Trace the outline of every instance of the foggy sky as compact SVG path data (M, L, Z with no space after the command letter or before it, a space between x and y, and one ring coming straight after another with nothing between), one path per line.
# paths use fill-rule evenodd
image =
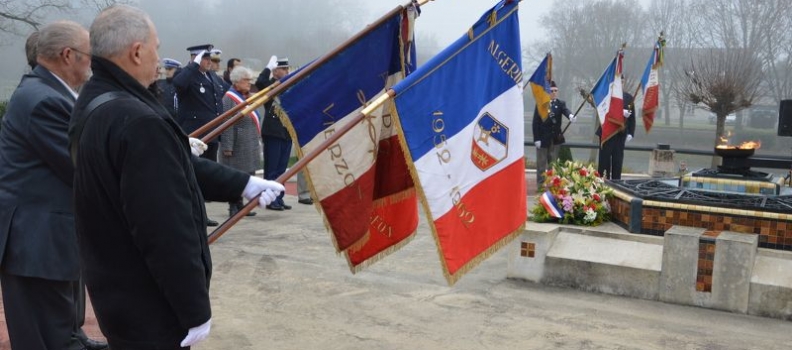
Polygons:
M137 5L150 14L155 21L161 39L172 39L163 41L159 52L161 57L173 57L187 64L186 46L211 42L222 49L223 43L212 42L213 33L217 31L234 31L235 27L252 26L266 30L267 17L277 15L267 11L267 4L282 0L268 0L255 2L261 6L248 8L249 1L225 0L174 1L166 4L156 1L137 0ZM422 14L416 23L416 36L436 46L434 50L442 49L464 34L470 26L488 9L495 5L498 0L434 0L422 6ZM22 36L3 34L5 44L0 52L4 66L0 73L0 99L7 99L26 70L24 51L24 40L29 30ZM357 11L357 18L344 20L351 33L360 31L366 24L371 23L390 10L401 4L405 4L407 0L326 0L338 6L346 6ZM521 41L526 45L543 39L544 32L540 20L558 0L545 1L535 0L523 0L520 6ZM195 14L202 11L190 11L195 6L211 9L220 6L237 6L245 20L238 24L232 18L196 18ZM89 27L95 13L94 9L64 13L53 13L50 20L61 19L70 19ZM255 54L249 65L255 69L261 69L260 65L273 53L262 54L250 48ZM303 18L295 18L293 28L278 28L279 31L298 34L305 25ZM173 26L168 19L158 23L158 18L178 18L181 33L171 33ZM232 57L250 57L233 50L224 50L224 59ZM650 0L641 0L642 6L647 6ZM420 50L423 41L417 40ZM305 11L310 11L310 6L306 6ZM293 62L300 65L307 62ZM254 22L250 17L259 19ZM310 58L301 58L306 61Z

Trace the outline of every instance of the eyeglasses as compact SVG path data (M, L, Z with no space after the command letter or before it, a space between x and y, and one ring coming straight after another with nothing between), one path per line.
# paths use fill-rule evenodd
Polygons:
M91 57L92 55L93 54L87 53L72 47L67 47L71 50L86 56Z

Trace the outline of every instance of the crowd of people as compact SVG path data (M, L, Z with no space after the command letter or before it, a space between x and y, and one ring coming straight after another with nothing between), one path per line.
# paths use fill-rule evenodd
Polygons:
M11 345L15 349L39 350L128 349L185 349L207 337L211 328L209 289L212 268L205 227L219 224L206 215L205 200L228 202L229 217L240 212L244 199L257 200L260 207L278 212L293 208L284 201L284 186L274 181L286 171L292 149L291 137L275 112L272 100L240 119L217 138L205 143L189 135L288 75L291 68L288 59L273 55L259 75L237 58L230 58L221 72L222 51L209 44L190 46L187 65L171 58L161 59L157 52L160 43L154 23L144 11L130 5L114 5L100 12L88 30L74 21L56 21L29 36L25 49L31 72L23 76L8 105L0 134L0 281ZM575 120L552 83L549 118L541 120L535 112L532 131L537 152L537 178L540 188L549 163L558 158L558 148L564 141L561 129L562 117ZM620 178L624 144L632 139L635 121L631 95L624 93L627 127L604 144L600 153L600 172L613 179ZM83 331L86 286L107 343L88 338ZM314 204L301 173L298 180L299 203ZM263 179L255 173L263 168Z
M205 143L188 135L242 102L256 89L288 75L289 61L273 56L267 68L258 76L239 59L229 59L225 72L220 72L221 51L208 44L189 48L191 59L185 66L175 59L159 59L159 37L150 16L136 7L118 4L102 10L88 29L73 21L59 21L46 25L27 39L26 52L31 71L23 76L9 102L0 134L0 276L6 324L12 348L29 350L138 349L186 349L208 336L211 328L209 289L212 268L205 227L214 224L206 215L205 200L228 202L230 217L240 210L243 200L257 200L259 207L274 210L291 209L283 200L284 186L274 180L286 171L292 143L269 105L256 110L222 133L221 138ZM88 338L83 331L86 286L105 342ZM264 158L264 179L255 175ZM165 76L158 81L160 68Z

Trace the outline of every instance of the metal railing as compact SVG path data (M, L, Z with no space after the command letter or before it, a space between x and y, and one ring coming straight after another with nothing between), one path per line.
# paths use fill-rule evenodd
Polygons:
M792 169L792 156L788 157L765 155L754 155L748 158L748 163L751 167L780 169ZM703 156L715 156L714 150L703 150L679 148L670 148L678 154L683 154ZM599 145L595 144L578 142L568 142L563 145L571 148L594 149L599 149ZM624 151L637 151L650 152L659 148L652 146L626 145ZM528 141L524 142L524 147L534 147L533 142Z

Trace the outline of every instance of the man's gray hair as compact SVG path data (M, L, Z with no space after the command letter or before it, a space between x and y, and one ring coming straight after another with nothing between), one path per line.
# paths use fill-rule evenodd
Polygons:
M252 79L254 76L254 72L249 68L242 66L236 66L230 73L229 78L232 83L236 83L244 79Z
M151 21L149 16L143 11L137 8L131 6L120 4L116 4L103 10L95 19L90 28L90 37L92 50L92 54L99 57L110 58L120 54L135 42L141 42L146 43L151 33Z
M39 31L38 40L36 47L37 57L41 57L48 60L53 60L58 58L62 52L64 48L69 47L75 48L80 46L80 42L86 30L83 26L75 22L63 20L51 23L45 26Z

